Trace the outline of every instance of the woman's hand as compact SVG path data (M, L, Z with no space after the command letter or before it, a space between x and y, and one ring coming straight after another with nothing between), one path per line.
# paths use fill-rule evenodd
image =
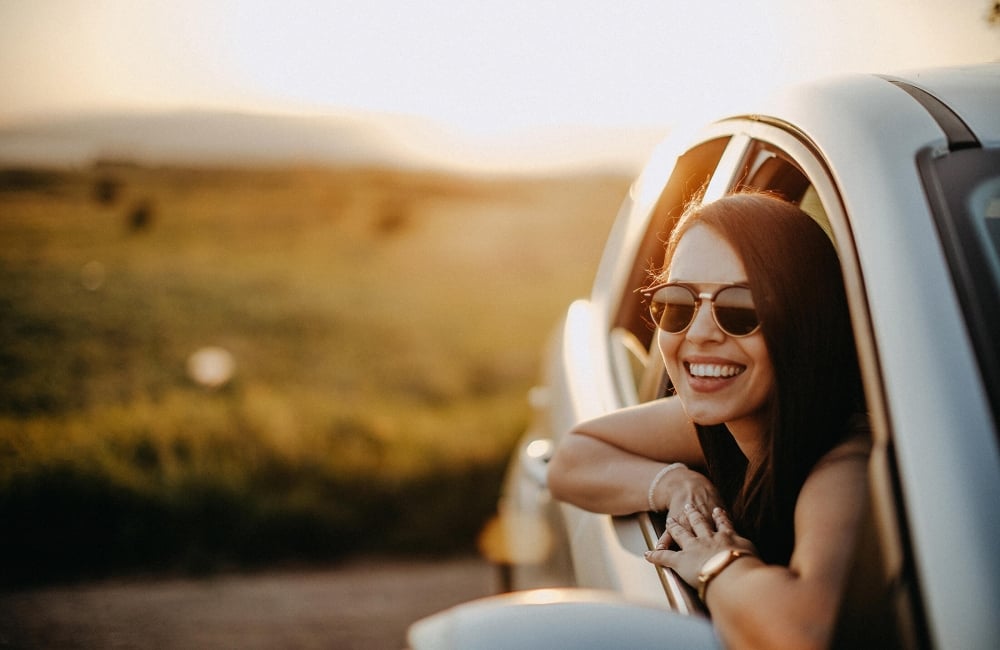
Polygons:
M708 513L724 505L716 488L708 478L696 471L683 467L668 472L657 485L653 501L657 504L667 501L667 511L671 518L683 525L687 525L688 514L691 510ZM658 547L670 549L673 539L668 525L666 532L660 538Z
M686 582L692 586L696 585L701 568L707 560L720 551L729 550L742 550L757 554L750 540L737 535L727 513L720 507L714 507L709 516L690 502L684 506L685 518L681 519L673 516L667 517L666 530L654 550L646 553L646 559L650 562L671 568ZM672 541L681 549L676 551L669 550Z

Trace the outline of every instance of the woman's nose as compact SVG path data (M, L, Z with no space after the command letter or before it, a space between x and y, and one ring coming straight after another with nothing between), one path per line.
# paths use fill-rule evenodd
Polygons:
M702 300L699 305L692 321L686 333L686 337L693 342L712 341L720 341L726 336L716 323L711 312L712 306L710 302L706 300Z

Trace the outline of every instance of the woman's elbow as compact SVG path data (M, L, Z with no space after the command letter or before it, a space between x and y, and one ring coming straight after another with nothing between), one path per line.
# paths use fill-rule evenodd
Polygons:
M563 501L570 500L573 493L573 482L572 477L574 464L571 458L572 454L567 452L563 449L558 449L547 464L546 475L547 487L553 498Z
M547 484L550 494L556 499L572 503L577 503L582 492L587 490L584 482L589 473L587 468L588 456L588 439L574 431L569 431L559 442L554 453L547 466Z

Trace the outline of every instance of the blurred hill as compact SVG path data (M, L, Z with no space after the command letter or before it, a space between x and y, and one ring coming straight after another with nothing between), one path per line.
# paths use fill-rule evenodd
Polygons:
M536 380L539 352L568 303L588 291L607 232L636 171L658 139L658 133L559 129L512 137L457 134L420 119L378 116L192 112L41 117L0 128L0 310L0 522L0 588L146 572L204 573L223 569L328 562L358 554L414 557L472 552L485 522L495 514L502 473L531 415L525 395ZM198 369L206 351L226 360L222 381L205 380Z
M526 174L575 171L598 171L630 175L637 172L654 146L667 133L665 128L612 129L606 128L563 127L502 135L476 135L449 130L431 121L412 117L380 115L325 114L317 115L190 110L158 113L118 113L36 118L0 126L0 165L59 166L88 164L96 160L128 161L145 164L202 165L316 164L361 165L467 173L501 173Z
M528 427L530 412L525 396L537 378L539 353L568 303L587 292L611 223L632 177L597 173L473 176L375 166L115 164L107 160L71 168L0 168L0 435L0 592L6 587L142 572L186 572L332 561L355 554L404 555L470 553L484 524L495 512L500 481L516 440ZM200 135L239 147L246 130ZM199 135L173 132L194 147Z

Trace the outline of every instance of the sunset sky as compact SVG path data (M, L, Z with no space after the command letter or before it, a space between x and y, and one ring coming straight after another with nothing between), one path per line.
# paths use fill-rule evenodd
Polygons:
M624 126L664 124L706 105L765 91L776 83L850 70L880 71L1000 59L1000 28L986 22L990 0L842 0L838 2L808 2L801 0L667 0L599 2L564 0L331 0L0 0L0 124L35 115L79 111L196 107L329 112L366 111L426 117L468 133L489 135L555 125Z

